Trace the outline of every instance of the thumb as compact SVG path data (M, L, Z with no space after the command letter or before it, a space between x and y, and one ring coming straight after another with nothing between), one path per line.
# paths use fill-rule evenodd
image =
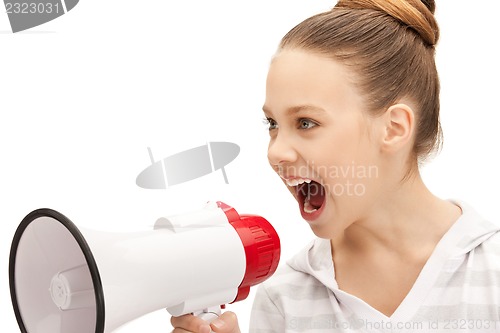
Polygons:
M227 311L210 323L213 332L220 333L241 333L238 323L236 313L229 311Z

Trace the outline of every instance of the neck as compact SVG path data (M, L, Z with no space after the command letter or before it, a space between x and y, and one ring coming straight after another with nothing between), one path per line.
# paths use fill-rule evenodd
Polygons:
M333 247L340 247L362 253L368 253L380 250L386 250L401 256L415 256L415 252L429 255L442 237L461 214L460 208L450 202L438 198L429 191L421 179L420 175L417 171L411 178L402 183L398 183L396 188L388 189L387 194L376 200L365 216L349 226L340 237L331 240Z

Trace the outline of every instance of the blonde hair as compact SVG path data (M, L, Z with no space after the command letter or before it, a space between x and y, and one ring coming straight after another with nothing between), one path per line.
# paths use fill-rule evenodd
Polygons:
M340 0L332 10L311 17L296 26L285 35L281 41L278 51L293 48L298 48L324 55L342 63L350 68L355 75L356 84L365 98L368 110L372 115L382 112L402 98L410 98L417 105L416 116L417 123L413 151L415 157L421 162L441 146L442 134L439 117L439 80L435 64L435 46L439 38L439 29L434 16L435 4L433 0Z

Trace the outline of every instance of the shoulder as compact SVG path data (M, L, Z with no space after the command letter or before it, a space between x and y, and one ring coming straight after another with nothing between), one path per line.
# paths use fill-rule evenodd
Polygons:
M482 260L483 264L487 264L486 268L487 267L494 268L500 273L500 230L491 235L475 248L473 252L479 256L483 257Z
M310 267L309 256L315 251L318 246L318 241L313 241L289 261L280 265L275 274L259 286L256 297L256 304L262 304L262 302L272 303L279 309L285 312L289 308L297 309L309 306L313 301L317 304L323 302L329 302L330 289L318 278L316 269L317 267L313 264L314 268ZM331 281L334 276L329 274Z
M451 272L455 279L460 282L460 286L469 285L484 289L495 288L500 284L500 223L495 221L490 221L484 218L470 206L465 203L460 202L463 214L453 234L454 240L452 253L444 269L449 275Z
M274 276L263 283L262 286L270 296L275 294L284 295L289 297L300 298L304 296L303 293L309 293L316 289L323 289L326 287L311 274L301 271L295 269L287 263L280 266Z
M490 221L484 218L472 207L463 201L454 200L452 201L462 209L462 216L459 218L448 232L447 237L449 245L455 247L454 252L457 254L463 254L476 251L488 250L496 248L500 241L500 221Z

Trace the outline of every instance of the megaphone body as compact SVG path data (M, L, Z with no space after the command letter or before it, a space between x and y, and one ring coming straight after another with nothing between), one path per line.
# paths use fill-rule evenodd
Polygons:
M45 209L36 210L27 215L18 227L12 244L9 270L11 294L16 317L22 333L108 333L129 321L151 312L166 308L173 316L202 311L247 298L250 287L263 281L272 275L277 268L280 252L279 238L272 226L262 217L254 215L240 215L230 206L217 201L196 212L158 219L152 231L117 233L79 229L65 216L53 210Z

